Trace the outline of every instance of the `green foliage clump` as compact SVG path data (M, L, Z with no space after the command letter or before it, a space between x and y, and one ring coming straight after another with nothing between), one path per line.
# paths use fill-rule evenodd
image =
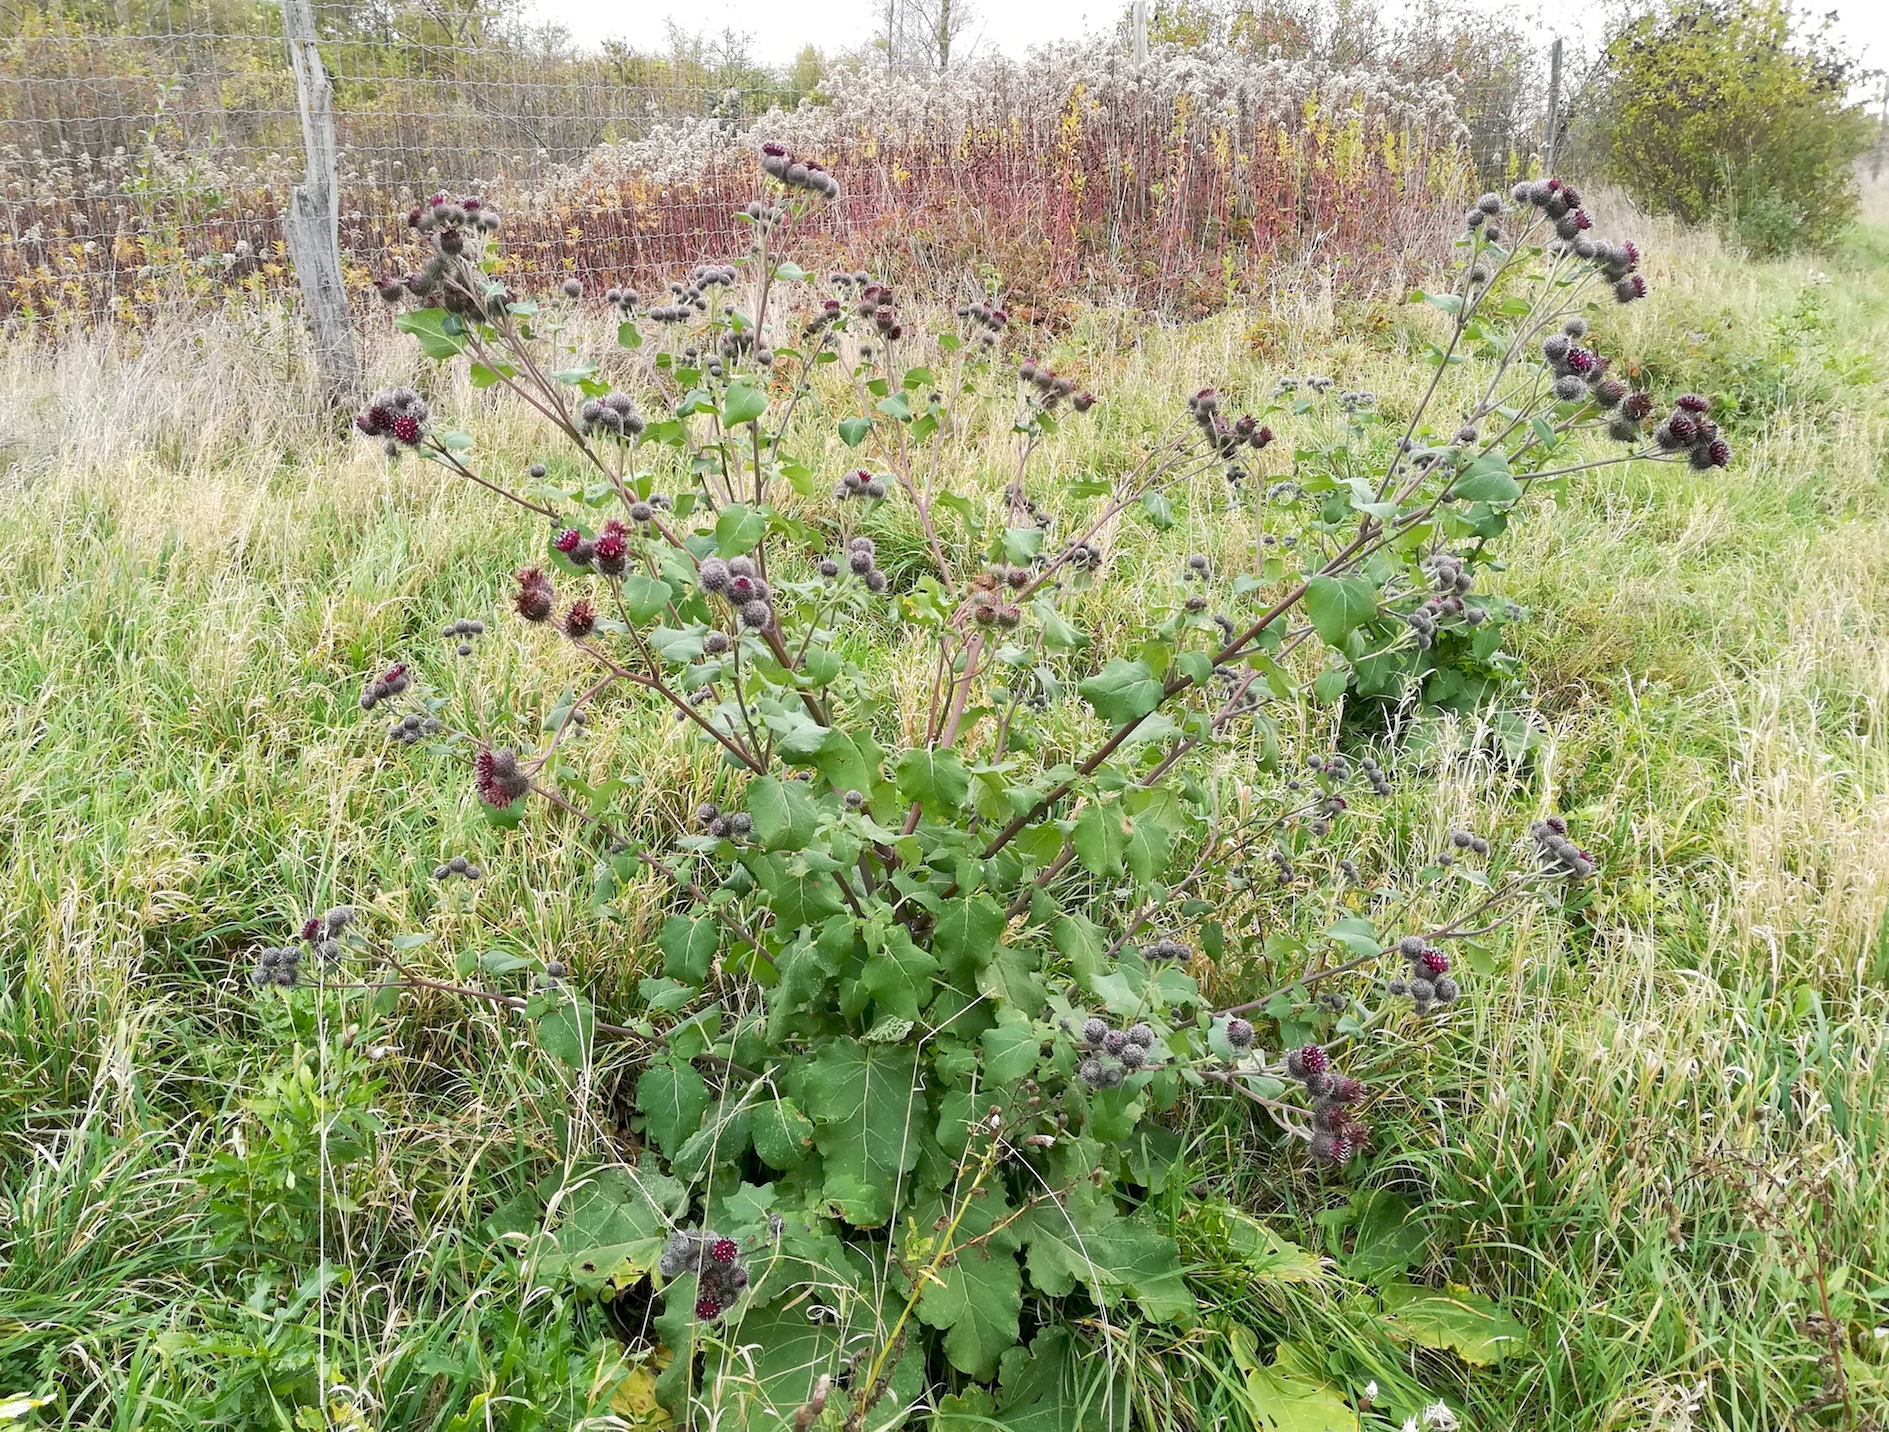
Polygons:
M677 1418L746 1426L892 1427L926 1407L937 1425L1118 1425L1064 1409L1111 1318L1183 1327L1199 1317L1174 1223L1155 1200L1181 1155L1167 1119L1187 1097L1237 1096L1331 1175L1371 1147L1370 1090L1342 1065L1383 1031L1446 1015L1494 967L1472 941L1534 904L1578 908L1598 864L1555 815L1501 845L1463 828L1411 868L1363 874L1328 838L1394 787L1376 755L1281 750L1309 706L1470 706L1496 675L1509 604L1477 585L1487 555L1531 494L1603 463L1645 460L1724 468L1731 451L1694 395L1657 422L1653 396L1614 377L1598 316L1645 293L1637 247L1597 237L1574 189L1548 179L1481 197L1464 219L1451 284L1418 298L1447 319L1421 360L1435 378L1411 411L1387 418L1375 394L1286 379L1236 417L1232 395L1200 388L1161 429L1116 432L1112 469L1061 483L1079 518L1059 522L1041 470L1067 424L1109 422L1107 405L1048 362L1006 356L1016 339L1000 294L978 294L942 322L863 273L811 274L780 252L839 180L770 144L741 260L700 266L653 302L626 288L532 300L507 288L492 208L439 195L410 211L421 262L378 290L426 355L520 398L559 436L555 458L509 476L409 387L375 394L355 421L391 458L418 457L547 519L542 553L516 574L512 609L590 682L540 721L495 706L449 662L390 665L360 695L390 744L471 758L478 804L494 827L515 828L536 799L592 832L594 909L653 926L652 972L606 1021L580 968L459 949L453 985L408 967L413 936L382 942L350 906L309 921L296 948L259 954L255 987L389 1000L420 990L494 1001L531 1021L547 1054L587 1074L600 1044L629 1045L632 1152L548 1197L525 1237L535 1279L608 1302L642 1299L664 1355L648 1392ZM602 779L572 755L592 717L662 712L701 758L702 790L664 792L654 822L627 806L637 772ZM1094 626L1090 601L1132 555L1178 525L1177 502L1202 522L1251 521L1251 555L1189 553L1114 638ZM1495 1312L1394 1280L1383 1292L1408 1340L1493 1359L1519 1336ZM1221 1007L1200 979L1242 953L1277 971L1260 997ZM997 452L1011 477L1000 493L955 491L940 455ZM855 632L896 627L913 682L904 692L865 665ZM1493 367L1481 396L1439 424L1439 379L1474 354ZM1305 898L1332 912L1311 944L1262 925L1274 902ZM1272 418L1297 428L1289 477L1261 478ZM1231 783L1213 756L1244 741L1265 779ZM1357 1257L1361 1277L1398 1273L1408 1259ZM1304 1396L1343 1408L1330 1386L1306 1372ZM1617 455L1587 459L1577 445L1605 435ZM489 987L533 967L528 995ZM851 471L818 472L816 442Z
M1613 35L1606 49L1596 114L1607 172L1642 204L1696 223L1715 218L1753 252L1767 255L1830 244L1853 219L1857 204L1852 165L1869 145L1869 127L1862 106L1848 103L1854 63L1820 37L1794 33L1790 12L1776 0L1683 0L1660 11L1634 17Z

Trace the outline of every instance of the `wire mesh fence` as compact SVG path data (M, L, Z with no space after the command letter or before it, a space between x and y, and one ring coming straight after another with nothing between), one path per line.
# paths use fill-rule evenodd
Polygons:
M858 73L815 105L771 109L779 93L702 82L617 47L586 51L516 33L482 34L474 22L405 27L333 1L315 7L320 53L334 85L340 251L349 286L365 305L375 277L407 266L406 206L431 191L479 192L507 212L507 262L515 274L654 283L681 264L732 256L747 240L732 211L755 192L754 145L771 136L818 154L846 180L846 196L825 222L833 248L893 271L995 263L1007 280L1049 292L1103 283L1141 299L1200 306L1266 263L1309 258L1361 278L1388 273L1413 247L1436 242L1435 202L1472 183L1468 133L1443 93L1387 77L1225 55L1167 54L1135 68L1104 45L1069 50L1054 64L972 66L944 83ZM184 0L120 27L45 15L0 37L0 320L18 331L131 320L180 305L278 298L294 288L281 221L304 164L300 109L279 12L270 4L218 8L217 0Z

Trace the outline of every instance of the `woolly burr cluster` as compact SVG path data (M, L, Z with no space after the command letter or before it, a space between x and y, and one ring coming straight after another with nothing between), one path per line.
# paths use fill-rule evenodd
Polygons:
M291 944L280 947L264 947L257 952L249 977L251 984L258 988L270 986L289 988L299 984L303 955L301 947ZM353 907L343 905L333 907L307 920L300 931L301 941L319 958L332 961L339 958L341 950L339 938L344 930L355 921L356 913Z
M1057 373L1047 365L1025 360L1019 367L1019 378L1025 383L1033 385L1038 391L1040 406L1045 409L1053 408L1065 397L1077 412L1086 414L1098 401L1092 393L1079 389L1075 380Z
M1310 1147L1315 1159L1343 1165L1368 1142L1370 1129L1354 1118L1350 1108L1363 1097L1363 1087L1359 1080L1331 1069L1327 1052L1319 1045L1307 1045L1287 1053L1286 1071L1301 1083L1312 1100L1314 1132Z
M887 494L887 485L883 478L862 469L847 473L834 488L835 497L842 500L853 499L883 499Z
M1007 598L1006 586L1020 590L1029 584L1030 574L1025 568L1007 568L981 571L972 578L969 600L973 619L980 625L1013 629L1021 623L1022 611Z
M399 387L377 393L354 418L355 428L367 437L385 439L384 446L388 456L397 456L403 447L416 447L429 431L430 411L427 404L411 388Z
M763 172L791 188L798 188L821 196L829 200L837 200L841 193L840 182L817 162L798 158L784 145L769 141L761 146L761 165Z
M257 988L276 986L287 988L294 987L299 981L302 952L298 947L292 945L283 947L264 947L257 951L249 976L250 983Z
M1594 872L1596 863L1590 854L1568 839L1566 822L1561 817L1552 816L1532 823L1530 832L1545 873L1565 876L1574 881L1584 880Z
M436 866L433 872L433 878L438 881L445 881L456 876L475 882L482 879L484 871L479 866L471 862L468 857L459 854Z
M1008 314L993 301L978 300L958 306L955 315L967 323L974 341L986 349L994 348L1008 322Z
M1403 938L1396 948L1409 964L1409 974L1387 981L1386 993L1394 997L1409 996L1414 1002L1416 1013L1421 1016L1428 1015L1434 1008L1453 1004L1460 996L1459 986L1450 975L1451 963L1446 953L1432 946L1420 936L1411 935Z
M1140 952L1143 958L1151 961L1174 962L1184 962L1190 960L1194 953L1191 947L1180 941L1165 937L1143 948Z
M884 593L889 585L886 574L876 566L876 546L870 537L857 536L849 540L844 569L861 579L868 591L876 595ZM841 575L842 563L831 557L819 562L817 570L823 578L832 579Z
M1721 437L1718 425L1705 416L1710 402L1702 396L1689 394L1678 399L1674 411L1653 432L1654 441L1663 452L1686 453L1691 467L1699 472L1728 466L1731 458L1731 446Z
M774 610L771 604L772 590L768 582L760 576L752 560L744 556L725 560L718 557L709 557L702 562L698 571L698 584L703 592L723 598L733 607L742 626L757 631L766 629L774 623Z
M698 1277L696 1315L702 1321L714 1320L734 1304L749 1285L750 1275L740 1256L739 1246L731 1239L705 1228L700 1230L681 1230L674 1234L665 1246L658 1262L658 1270L665 1279L675 1279L693 1273Z
M361 710L371 710L380 702L395 697L408 689L412 683L411 673L405 663L398 663L390 667L364 690L360 699Z
M753 825L751 816L744 812L727 812L713 802L704 802L696 808L694 815L695 823L714 839L743 839L752 832Z
M1482 609L1467 607L1464 598L1473 588L1473 576L1460 558L1450 554L1437 554L1425 560L1423 564L1433 583L1434 593L1404 618L1415 634L1419 649L1427 650L1431 647L1440 622L1458 616L1474 627L1487 618Z
M1152 1057L1157 1037L1153 1027L1139 1022L1125 1028L1113 1028L1100 1016L1090 1016L1081 1027L1078 1040L1087 1052L1075 1071L1079 1080L1090 1088L1107 1089L1118 1087L1128 1074L1148 1066Z
M1242 449L1262 450L1274 440L1273 431L1247 414L1229 423L1220 412L1220 397L1214 388L1202 388L1187 400L1189 414L1217 455L1226 462L1225 475L1228 481L1236 486L1249 475L1240 457Z
M621 439L639 436L645 430L645 421L637 411L632 399L620 392L611 392L603 397L588 399L579 407L579 417L586 435L612 437Z

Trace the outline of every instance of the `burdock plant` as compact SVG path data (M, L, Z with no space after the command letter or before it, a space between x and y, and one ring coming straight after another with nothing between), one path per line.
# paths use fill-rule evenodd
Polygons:
M540 304L505 286L490 211L437 196L411 215L425 252L403 290L400 328L534 410L567 456L512 480L429 412L379 397L359 425L530 511L546 531L509 593L526 640L573 649L593 675L539 735L464 716L401 665L372 682L362 706L411 706L443 744L470 751L477 801L496 823L516 824L534 798L593 835L598 902L647 869L667 890L643 1006L604 1024L560 966L513 1007L640 1045L634 1095L646 1160L609 1194L615 1222L587 1214L545 1234L553 1268L583 1269L586 1256L677 1289L658 1327L672 1351L659 1391L677 1413L755 1398L868 1426L894 1408L988 1385L1025 1325L1056 1330L1132 1302L1150 1319L1192 1312L1176 1246L1138 1198L1172 1148L1151 1120L1191 1092L1240 1096L1328 1176L1374 1146L1370 1089L1337 1063L1384 1027L1445 1018L1477 989L1455 954L1532 903L1558 904L1598 868L1556 815L1509 839L1466 835L1414 871L1341 842L1398 779L1390 757L1320 753L1285 763L1279 712L1304 699L1460 696L1466 666L1491 659L1509 608L1480 578L1484 557L1539 484L1614 461L1722 462L1724 444L1692 398L1649 430L1653 407L1588 322L1640 290L1633 246L1594 237L1574 191L1551 180L1477 202L1452 285L1425 298L1448 318L1418 403L1398 415L1323 378L1284 382L1258 401L1195 391L1159 431L1120 434L1119 475L1089 487L1080 519L1051 514L1033 465L1067 422L1109 421L1107 396L1035 357L1012 359L1002 303L981 291L944 325L870 273L815 278L781 253L809 212L839 190L827 171L776 145L763 154L746 255L697 268L649 303L622 285L592 302L616 328L614 356L581 350L582 293ZM1175 498L1202 474L1226 475L1217 502L1252 505L1251 561L1196 553L1105 659L1080 627L1082 590L1111 579L1124 520L1170 525ZM578 718L616 690L619 718L659 705L719 760L712 792L673 792L667 832L628 824L561 754ZM1216 1010L1200 985L1234 949L1258 951L1261 913L1296 905L1333 912L1324 938L1255 997ZM914 704L861 665L853 632L892 623L931 679ZM1014 459L997 491L952 482L953 457L1002 440ZM1488 376L1465 410L1441 399L1443 375L1474 352ZM1259 753L1260 785L1218 778L1211 753L1236 740ZM850 455L839 473L796 460L796 443L835 431ZM1284 478L1272 424L1305 428ZM797 1351L778 1365L736 1350L791 1339ZM591 1248L587 1228L669 1240ZM280 952L257 962L258 985L285 982ZM1625 450L1594 457L1586 433L1612 435Z

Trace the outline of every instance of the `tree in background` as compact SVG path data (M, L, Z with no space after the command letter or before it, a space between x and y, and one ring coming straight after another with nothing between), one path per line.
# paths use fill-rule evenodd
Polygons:
M1697 223L1714 218L1755 253L1772 254L1828 243L1850 222L1857 206L1854 163L1870 146L1869 122L1862 105L1848 102L1857 65L1822 32L1800 32L1780 0L1681 0L1624 22L1608 40L1592 112L1601 159L1608 173L1644 205Z

